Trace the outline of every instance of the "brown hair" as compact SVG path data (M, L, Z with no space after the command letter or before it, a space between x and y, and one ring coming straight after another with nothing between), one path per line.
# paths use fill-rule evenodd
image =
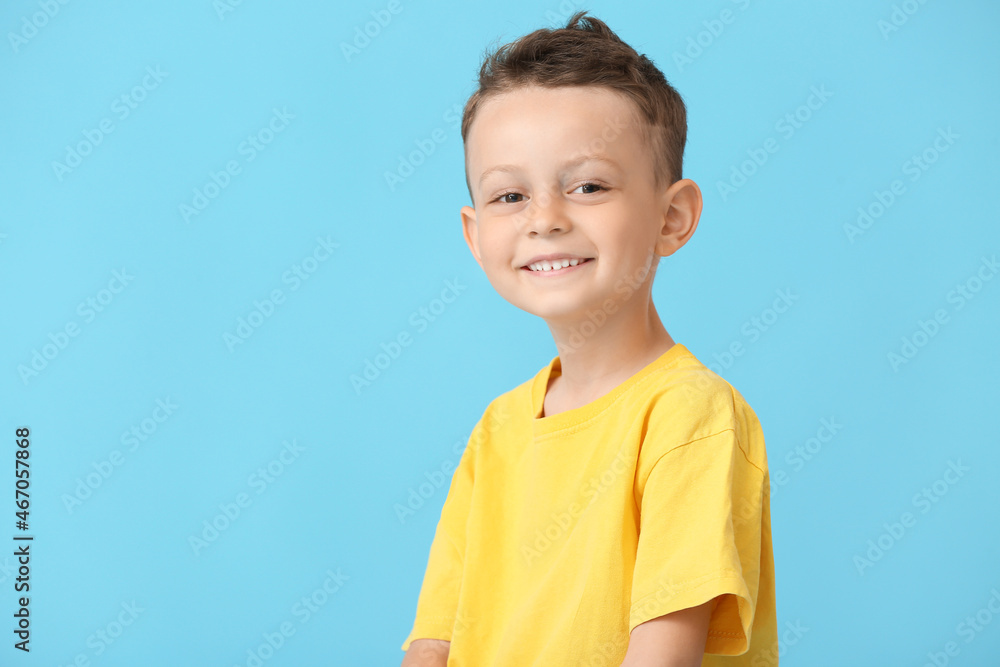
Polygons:
M624 42L602 21L579 11L571 17L564 28L536 30L486 55L479 74L479 86L466 103L461 128L463 143L467 141L469 130L479 108L491 96L508 92L518 87L530 85L549 87L572 86L601 86L620 93L633 102L639 113L640 126L646 144L653 146L655 184L658 188L681 178L686 134L686 108L682 98L652 61Z

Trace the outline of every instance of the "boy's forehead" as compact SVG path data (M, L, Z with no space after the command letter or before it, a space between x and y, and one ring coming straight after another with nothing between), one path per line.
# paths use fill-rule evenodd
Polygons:
M573 86L555 87L523 86L510 91L494 94L482 101L470 128L465 152L467 164L499 154L530 147L535 143L558 144L571 151L577 149L582 153L603 152L625 133L634 133L642 129L639 113L633 102L617 91L601 86Z

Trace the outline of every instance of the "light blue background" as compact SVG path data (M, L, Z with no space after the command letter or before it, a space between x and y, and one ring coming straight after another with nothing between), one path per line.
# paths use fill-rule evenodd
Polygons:
M318 3L247 1L220 15L211 2L50 4L54 15L33 33L23 26L42 5L16 0L0 9L3 106L0 115L0 299L3 305L0 378L5 464L0 464L0 541L13 536L13 429L31 426L32 639L30 656L12 649L13 557L0 558L0 664L66 666L82 655L93 665L238 665L285 621L296 631L264 665L392 665L400 662L447 483L402 523L394 508L444 465L452 464L490 399L532 377L556 352L544 323L506 303L493 291L462 240L458 210L467 202L457 115L473 88L483 50L587 9L656 62L687 101L690 122L684 174L700 183L706 200L698 232L684 249L661 263L653 297L670 334L740 389L764 425L772 478L788 475L771 497L779 622L809 629L782 644L782 665L921 665L952 641L960 651L948 664L985 665L1000 655L1000 614L970 637L958 624L1000 600L1000 438L996 429L1000 280L990 280L960 309L947 296L1000 251L997 196L999 8L992 2L868 2L546 3L401 3L388 24L350 59L342 50L388 2ZM349 380L403 331L414 341L359 394ZM909 362L894 369L887 357L941 308L949 319ZM844 229L897 178L906 191L853 243ZM242 492L253 502L197 555L188 541ZM277 288L285 301L232 351L223 337ZM233 159L241 171L186 223L178 209ZM725 199L717 185L771 137L779 150ZM52 166L107 118L114 129L61 181ZM384 176L437 131L446 138L393 190ZM319 236L340 245L297 289L282 276L313 254ZM775 125L806 102L814 85L833 93L789 138ZM295 115L250 162L239 146L270 123L274 108ZM410 316L439 297L449 279L468 287L422 331ZM915 182L904 169L948 127L957 138ZM167 74L124 119L111 104L143 81L148 66ZM80 329L35 377L18 374L70 322ZM153 417L158 398L178 406L133 452L120 438ZM294 606L322 586L329 570L348 578L306 621ZM117 269L134 277L91 322L77 305L101 296ZM68 509L65 499L118 450L121 462L83 502ZM775 300L778 289L799 297L756 341L745 333ZM304 449L262 488L250 477L294 441ZM843 427L802 465L793 462L825 418ZM143 610L110 646L97 639L132 601ZM913 497L936 482L942 495L923 513ZM890 33L879 29L903 4L916 12ZM885 553L861 573L856 563L881 538ZM886 531L906 511L916 519L897 540ZM953 484L941 480L956 461L972 469ZM675 61L700 35L704 47L685 65ZM733 13L718 36L705 31L726 8ZM719 359L734 341L745 353L724 364Z

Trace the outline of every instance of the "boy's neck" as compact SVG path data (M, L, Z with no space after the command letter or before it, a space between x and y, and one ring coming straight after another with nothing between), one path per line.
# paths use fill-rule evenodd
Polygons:
M550 329L556 342L561 370L559 376L548 385L553 397L552 404L562 405L566 409L587 403L603 396L659 357L675 344L659 318L650 299L647 309L630 312L619 312L617 317L608 319L588 337L581 336L581 327L563 327L549 323Z

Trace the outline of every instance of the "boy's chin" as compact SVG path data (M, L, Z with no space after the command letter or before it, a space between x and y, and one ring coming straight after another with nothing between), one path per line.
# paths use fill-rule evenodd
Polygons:
M588 304L546 303L542 303L540 299L528 303L514 303L519 309L544 320L550 325L563 326L577 326L587 320ZM596 306L591 306L592 311Z

